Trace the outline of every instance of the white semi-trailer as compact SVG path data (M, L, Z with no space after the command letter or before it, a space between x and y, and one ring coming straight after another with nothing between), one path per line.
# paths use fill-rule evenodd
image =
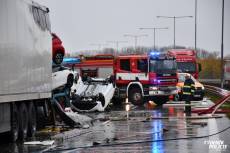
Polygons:
M14 141L18 139L24 139L28 136L32 136L36 130L36 111L39 105L44 103L51 98L52 78L52 40L50 30L50 25L48 12L50 11L47 8L29 0L0 0L0 133L9 132L11 141Z

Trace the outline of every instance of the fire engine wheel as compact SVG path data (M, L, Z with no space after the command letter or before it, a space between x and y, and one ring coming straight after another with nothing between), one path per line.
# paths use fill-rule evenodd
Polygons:
M19 139L23 141L24 140L25 140L27 136L28 126L28 114L26 105L23 103L19 106Z
M56 64L61 64L63 60L63 54L61 53L56 53L56 54L53 59L53 62Z
M11 127L10 136L10 140L11 142L15 142L18 138L19 126L19 122L18 109L16 105L14 104L12 104L11 107Z
M29 137L33 137L35 135L37 123L36 125L36 111L33 103L31 101L30 104L28 106L28 135Z
M135 105L142 105L143 103L143 99L141 91L139 88L133 88L129 91L129 95L128 98L131 103Z

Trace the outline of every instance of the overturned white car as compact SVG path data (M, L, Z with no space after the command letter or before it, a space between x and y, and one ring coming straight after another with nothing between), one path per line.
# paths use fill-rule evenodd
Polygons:
M75 84L72 86L71 107L76 111L84 112L99 111L104 111L109 104L111 100L113 97L115 90L115 88L111 80L112 79L100 79L90 78L88 77L87 79L83 79L83 81L81 83Z

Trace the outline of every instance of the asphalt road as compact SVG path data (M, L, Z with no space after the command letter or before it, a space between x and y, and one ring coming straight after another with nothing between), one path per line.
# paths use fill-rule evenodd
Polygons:
M93 124L88 125L91 127L84 129L79 129L80 133L75 135L77 136L67 139L56 139L54 145L50 146L32 145L23 145L22 143L6 144L2 143L0 146L0 152L18 153L41 152L63 152L96 153L94 152L103 153L119 153L123 152L127 153L140 152L150 152L154 153L173 152L183 153L212 152L230 152L230 129L225 129L230 126L230 119L224 116L217 118L195 119L189 119L185 117L184 111L184 107L159 107L153 108L146 105L145 107L140 107L132 106L129 112L125 111L125 106L114 109L110 112L98 113L92 113L84 114L94 119ZM38 136L35 140L42 140ZM210 146L209 143L216 143ZM41 138L45 140L47 138Z

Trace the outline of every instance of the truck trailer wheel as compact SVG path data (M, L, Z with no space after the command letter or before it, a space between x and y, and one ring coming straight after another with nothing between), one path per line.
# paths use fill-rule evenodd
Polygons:
M140 89L138 88L131 88L129 92L128 98L131 103L135 105L142 105L143 103L143 97Z
M27 108L25 104L26 103L23 103L19 105L19 115L18 113L19 117L19 139L23 141L24 140L26 139L28 130L28 115Z
M18 138L19 126L19 122L18 109L16 105L14 104L12 104L11 107L11 125L10 138L10 142L15 142Z
M29 137L33 137L35 135L37 123L36 125L36 112L34 104L31 102L30 102L28 106L28 135Z

